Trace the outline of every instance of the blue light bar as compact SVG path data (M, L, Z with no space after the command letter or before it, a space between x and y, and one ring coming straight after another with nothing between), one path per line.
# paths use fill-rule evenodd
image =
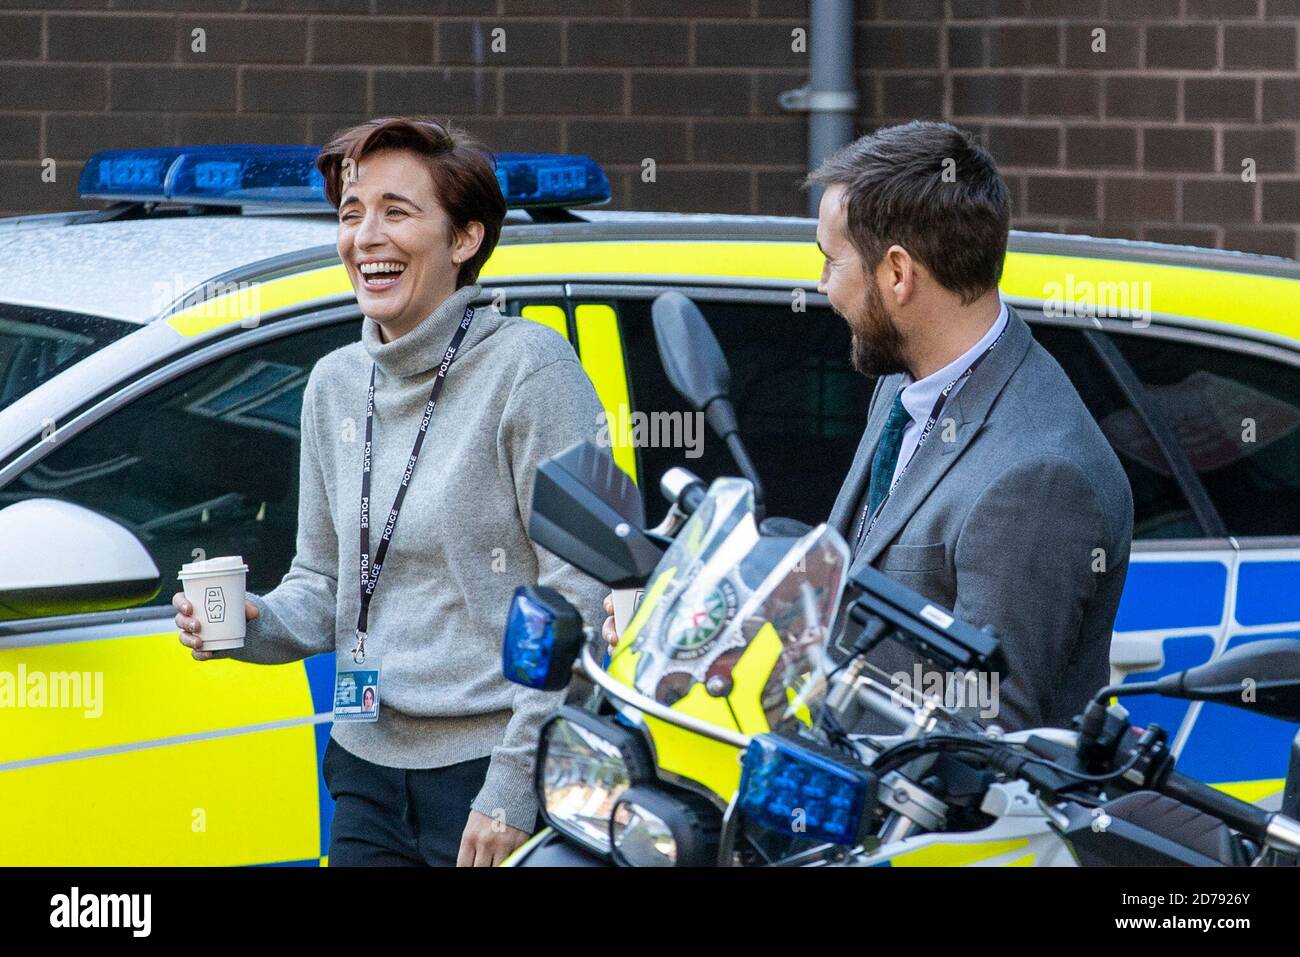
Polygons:
M320 149L309 146L212 145L105 151L94 154L83 169L78 188L83 199L126 200L241 206L265 203L317 207L326 212L332 209L325 198L323 178L313 165Z
M271 146L240 144L102 151L92 155L81 173L78 190L83 199L160 202L206 205L281 205L333 211L325 197L323 178L313 165L320 149L310 146ZM608 179L600 166L588 157L547 154L503 153L496 155L496 174L509 209L564 207L608 202L611 196Z
M596 162L585 156L524 153L498 153L496 157L496 174L509 208L526 208L587 205L609 202L611 195L609 182L603 170Z
M876 778L868 769L850 766L837 756L821 753L805 745L774 735L758 735L753 737L744 757L738 804L741 812L749 819L770 831L828 843L851 846L859 842L864 816L875 800Z
M503 638L502 671L506 679L527 687L546 690L560 690L568 684L571 669L581 645L582 623L580 614L558 592L542 586L530 587L521 586L515 591Z

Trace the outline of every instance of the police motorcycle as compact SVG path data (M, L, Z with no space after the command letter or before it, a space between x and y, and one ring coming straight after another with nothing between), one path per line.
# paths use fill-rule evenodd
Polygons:
M532 539L613 588L617 606L633 593L643 594L612 653L560 595L543 587L519 589L504 632L503 671L515 683L559 691L578 673L593 686L584 705L565 704L543 723L534 784L546 826L506 861L506 866L1068 866L1113 864L1295 866L1300 844L1300 734L1293 744L1281 811L1266 811L1177 773L1164 728L1132 728L1112 686L1100 690L1071 729L1042 728L1010 733L981 724L947 697L902 690L864 661L881 641L902 641L934 668L959 676L1007 670L997 639L869 568L849 574L849 549L834 529L763 517L761 485L738 437L723 354L693 302L669 292L653 304L656 337L669 378L727 443L745 478L721 477L707 487L684 469L672 469L660 484L673 506L661 526L646 531L640 492L601 450L582 444L543 464L538 473L529 527ZM1122 692L1221 702L1300 722L1300 641L1251 642L1199 667L1143 684L1125 684ZM868 714L898 730L893 734L858 734L851 731ZM1250 702L1240 693L1247 678L1256 690Z

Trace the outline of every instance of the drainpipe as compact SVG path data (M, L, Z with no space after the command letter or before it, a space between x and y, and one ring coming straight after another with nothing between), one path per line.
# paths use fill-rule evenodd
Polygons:
M854 73L854 0L810 0L810 28L808 42L811 81L799 89L782 92L778 97L778 104L787 112L808 112L807 158L809 170L815 169L826 157L853 138L855 117L858 104ZM816 217L822 189L816 186L808 193L809 215Z

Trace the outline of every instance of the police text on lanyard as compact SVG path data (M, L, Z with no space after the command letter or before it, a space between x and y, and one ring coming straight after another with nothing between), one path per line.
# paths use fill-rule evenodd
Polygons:
M369 554L369 531L374 393L377 366L373 363L367 398L361 491L360 522L360 602L353 659L358 664L364 662L369 606L382 569L393 532L438 398L445 381L446 374L468 330L474 315L474 306L470 305L446 350L432 386L415 441L385 526L371 568Z
M984 359L997 345L1006 331L1005 327L997 337L971 364L962 374L947 384L941 392L922 432L912 455L890 487L880 504L867 523L869 502L863 506L855 540L857 544L856 552L874 527L876 522L895 489L916 457L942 413L949 396L958 383L962 382L972 374Z

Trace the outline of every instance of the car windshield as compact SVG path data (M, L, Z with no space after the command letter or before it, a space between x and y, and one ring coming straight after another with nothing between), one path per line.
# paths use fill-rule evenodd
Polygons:
M752 485L740 479L722 478L714 482L709 493L664 556L647 586L646 595L611 663L611 673L658 701L737 728L745 733L796 731L795 723L811 724L825 691L825 646L843 591L849 552L840 535L824 524L797 538L760 534L754 519Z
M50 378L111 342L138 328L130 323L98 316L65 312L43 308L0 303L0 409L6 407Z

